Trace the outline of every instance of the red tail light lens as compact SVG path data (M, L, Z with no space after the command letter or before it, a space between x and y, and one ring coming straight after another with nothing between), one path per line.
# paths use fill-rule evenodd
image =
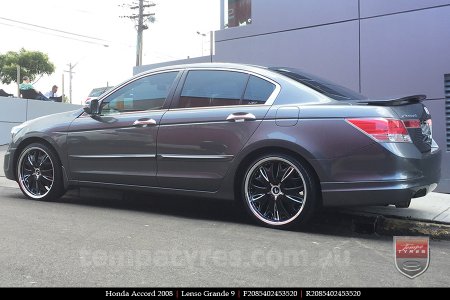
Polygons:
M416 119L412 120L403 120L403 122L406 128L421 128L421 124L420 120Z
M346 119L349 123L364 133L368 135L374 139L379 142L411 142L411 139L406 128L404 123L400 120L395 119L379 118L365 118L361 119ZM419 126L420 128L420 121Z

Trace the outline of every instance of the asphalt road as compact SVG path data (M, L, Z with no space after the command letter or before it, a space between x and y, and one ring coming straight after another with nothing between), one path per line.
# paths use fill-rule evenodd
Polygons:
M197 199L169 199L159 196L138 196L93 198L79 196L73 191L57 202L43 202L26 200L17 188L0 187L0 286L40 287L69 286L130 286L239 287L255 286L282 287L349 286L353 287L374 286L416 287L421 286L450 286L450 241L431 241L431 261L428 270L420 276L412 280L400 274L394 266L392 238L373 235L358 234L328 223L322 225L320 214L311 228L301 231L284 231L267 229L250 224L240 210L226 202L213 202Z

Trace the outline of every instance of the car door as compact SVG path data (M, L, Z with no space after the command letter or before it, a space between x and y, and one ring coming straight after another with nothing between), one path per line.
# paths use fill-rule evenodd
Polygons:
M274 82L240 71L208 69L204 70L188 70L184 77L184 84L178 88L176 100L162 118L158 136L158 182L160 186L168 188L208 191L214 191L218 189L232 161L260 124L279 91L279 86Z
M168 102L179 73L178 70L147 75L133 80L119 88L102 100L100 105L101 109L100 114L92 116L83 114L71 124L68 134L68 155L71 178L80 181L146 186L156 186L156 140L159 124L164 113L168 107Z

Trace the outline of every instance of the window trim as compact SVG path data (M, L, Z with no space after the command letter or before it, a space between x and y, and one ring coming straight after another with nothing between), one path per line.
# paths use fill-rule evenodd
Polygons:
M277 82L260 74L251 71L234 68L207 67L198 68L194 67L192 68L185 68L182 76L178 84L178 86L172 100L169 110L172 111L185 110L206 109L210 108L211 109L229 107L236 107L259 106L272 106L281 91L281 85ZM275 89L266 101L265 103L261 104L241 105L243 104L235 105L211 106L196 107L182 108L178 107L178 106L182 91L186 82L187 77L190 71L221 71L236 72L240 73L254 76L269 82L275 85ZM245 93L247 87L248 81L245 87L244 92Z

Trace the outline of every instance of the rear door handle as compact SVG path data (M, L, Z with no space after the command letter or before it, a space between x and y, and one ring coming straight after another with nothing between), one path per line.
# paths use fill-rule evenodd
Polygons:
M138 127L144 127L156 125L158 123L153 119L139 119L135 121L134 120L133 126Z
M232 122L243 121L247 121L256 120L256 116L251 113L243 113L239 112L241 113L234 113L229 115L226 119L228 121Z

